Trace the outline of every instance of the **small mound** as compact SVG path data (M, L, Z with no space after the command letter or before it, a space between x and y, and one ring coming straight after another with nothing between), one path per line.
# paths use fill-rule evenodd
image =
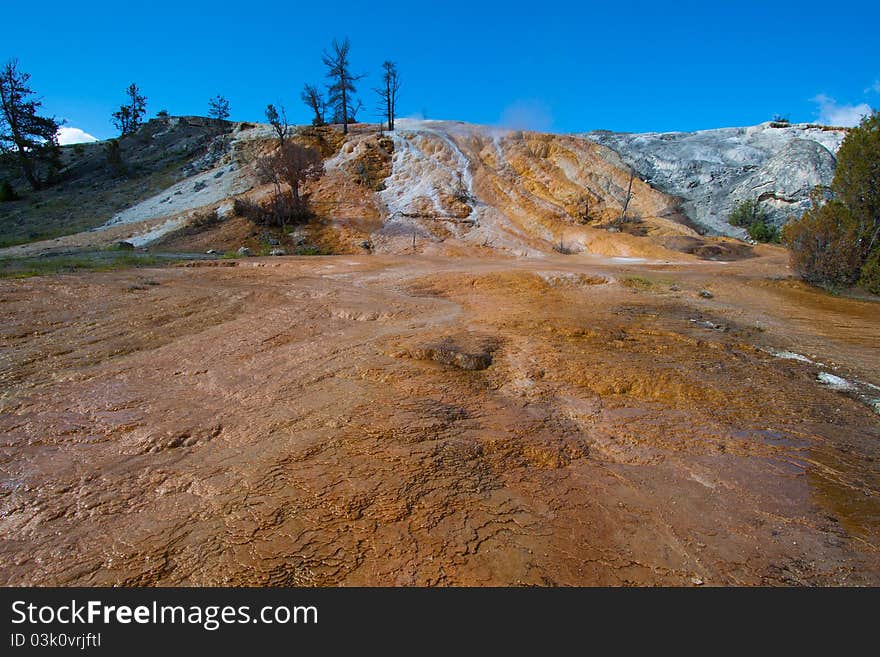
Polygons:
M666 248L695 256L703 260L728 261L740 260L754 257L754 250L750 245L730 240L717 238L712 240L698 238L687 236L671 236L662 240L661 244Z
M576 287L602 285L609 283L611 279L594 273L590 275L572 272L547 272L543 271L537 273L539 277L545 281L550 287Z
M438 340L415 346L407 352L410 357L419 360L432 360L439 363L453 366L465 370L472 371L485 370L492 364L494 352L498 349L499 341L491 336L477 334L468 332L443 337Z

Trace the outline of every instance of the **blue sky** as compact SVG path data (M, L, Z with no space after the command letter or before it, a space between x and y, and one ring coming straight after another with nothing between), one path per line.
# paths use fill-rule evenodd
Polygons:
M870 106L880 108L880 49L877 42L880 3L652 2L440 2L167 2L160 0L148 3L46 2L39 7L54 17L36 24L27 14L27 3L14 3L3 11L6 24L35 25L33 30L3 30L0 58L17 57L48 111L68 120L69 125L101 138L115 135L108 116L122 101L125 87L135 80L147 96L150 117L163 108L173 114L206 114L208 98L219 93L230 99L234 120L261 120L266 103L282 102L293 122L307 122L310 118L298 95L304 82L325 83L320 56L334 36L351 37L353 70L369 74L359 85L367 111L359 118L377 122L373 89L383 59L397 61L402 76L400 115L567 132L602 128L621 131L688 130L759 123L781 113L796 121L848 121Z

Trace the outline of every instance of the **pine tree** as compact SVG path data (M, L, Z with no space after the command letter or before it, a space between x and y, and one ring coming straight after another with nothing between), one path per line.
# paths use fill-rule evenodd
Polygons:
M40 189L60 166L60 154L57 138L58 128L63 124L53 117L39 116L38 111L41 106L41 101L33 97L35 93L28 85L30 74L18 71L18 62L14 58L6 64L0 73L0 102L2 109L0 116L0 152L14 154L23 175L34 190ZM45 175L41 176L41 165L47 167Z
M356 90L354 83L364 77L363 75L353 75L350 70L349 56L350 48L350 40L346 37L341 43L334 38L331 47L331 51L323 54L322 60L327 69L326 77L333 81L328 86L328 103L334 110L334 122L343 123L343 133L348 134L348 124L355 121L357 112L362 104L355 98Z
M114 124L120 131L122 137L134 133L141 124L146 112L146 97L141 94L139 89L134 82L127 89L128 102L124 105L120 106L119 110L112 114Z
M276 134L279 140L279 147L283 148L289 131L289 126L284 106L279 104L280 112L273 104L269 104L266 109L265 113L266 117Z
M792 266L805 281L824 285L843 286L857 284L874 293L880 294L880 112L875 110L863 119L859 126L849 131L837 154L837 165L831 187L831 199L825 202L821 188L810 195L814 206L799 219L789 222L783 230L783 239L791 251Z
M220 94L209 100L209 117L219 120L227 120L230 115L230 105L228 100Z

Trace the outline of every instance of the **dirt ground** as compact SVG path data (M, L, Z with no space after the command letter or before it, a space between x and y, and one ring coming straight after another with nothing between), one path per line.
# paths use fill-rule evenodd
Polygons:
M880 575L880 416L871 406L880 386L880 315L878 303L831 296L787 278L783 251L761 246L758 257L735 263L696 261L668 264L580 255L537 258L374 256L250 259L165 268L0 281L0 585L879 585ZM822 371L847 380L853 388L836 391L816 379Z

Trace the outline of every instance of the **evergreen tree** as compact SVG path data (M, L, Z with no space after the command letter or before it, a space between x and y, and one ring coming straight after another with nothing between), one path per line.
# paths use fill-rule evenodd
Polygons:
M289 131L289 126L284 106L279 104L280 112L273 104L269 104L266 109L265 113L266 117L276 134L279 140L279 147L283 148Z
M798 220L790 222L783 231L783 239L790 249L793 268L807 281L825 285L850 285L856 283L872 292L880 294L880 112L875 110L863 119L859 126L849 131L838 152L838 161L831 187L832 199L823 203L821 189L813 193L813 207Z
M757 222L768 222L768 217L766 211L758 201L753 199L746 199L737 204L729 216L728 221L731 225L748 229L748 227Z
M146 113L146 97L141 94L139 89L134 82L127 89L128 102L124 105L120 106L119 110L112 114L114 124L120 131L121 136L132 134L139 128Z
M35 92L28 86L30 74L19 71L17 59L8 62L0 72L0 104L2 108L0 115L0 153L10 153L15 158L23 175L34 190L40 189L60 167L60 152L57 137L58 129L63 124L53 117L39 116L41 101L35 98Z
M230 105L228 100L220 94L209 100L209 117L220 120L227 120L230 115Z
M348 134L348 124L355 121L357 112L362 104L355 98L356 88L354 83L363 78L363 75L355 75L351 73L349 60L350 44L349 38L345 38L341 43L334 38L331 47L331 51L323 54L322 60L327 69L326 77L332 81L328 86L328 103L334 110L334 122L343 124L343 133Z

